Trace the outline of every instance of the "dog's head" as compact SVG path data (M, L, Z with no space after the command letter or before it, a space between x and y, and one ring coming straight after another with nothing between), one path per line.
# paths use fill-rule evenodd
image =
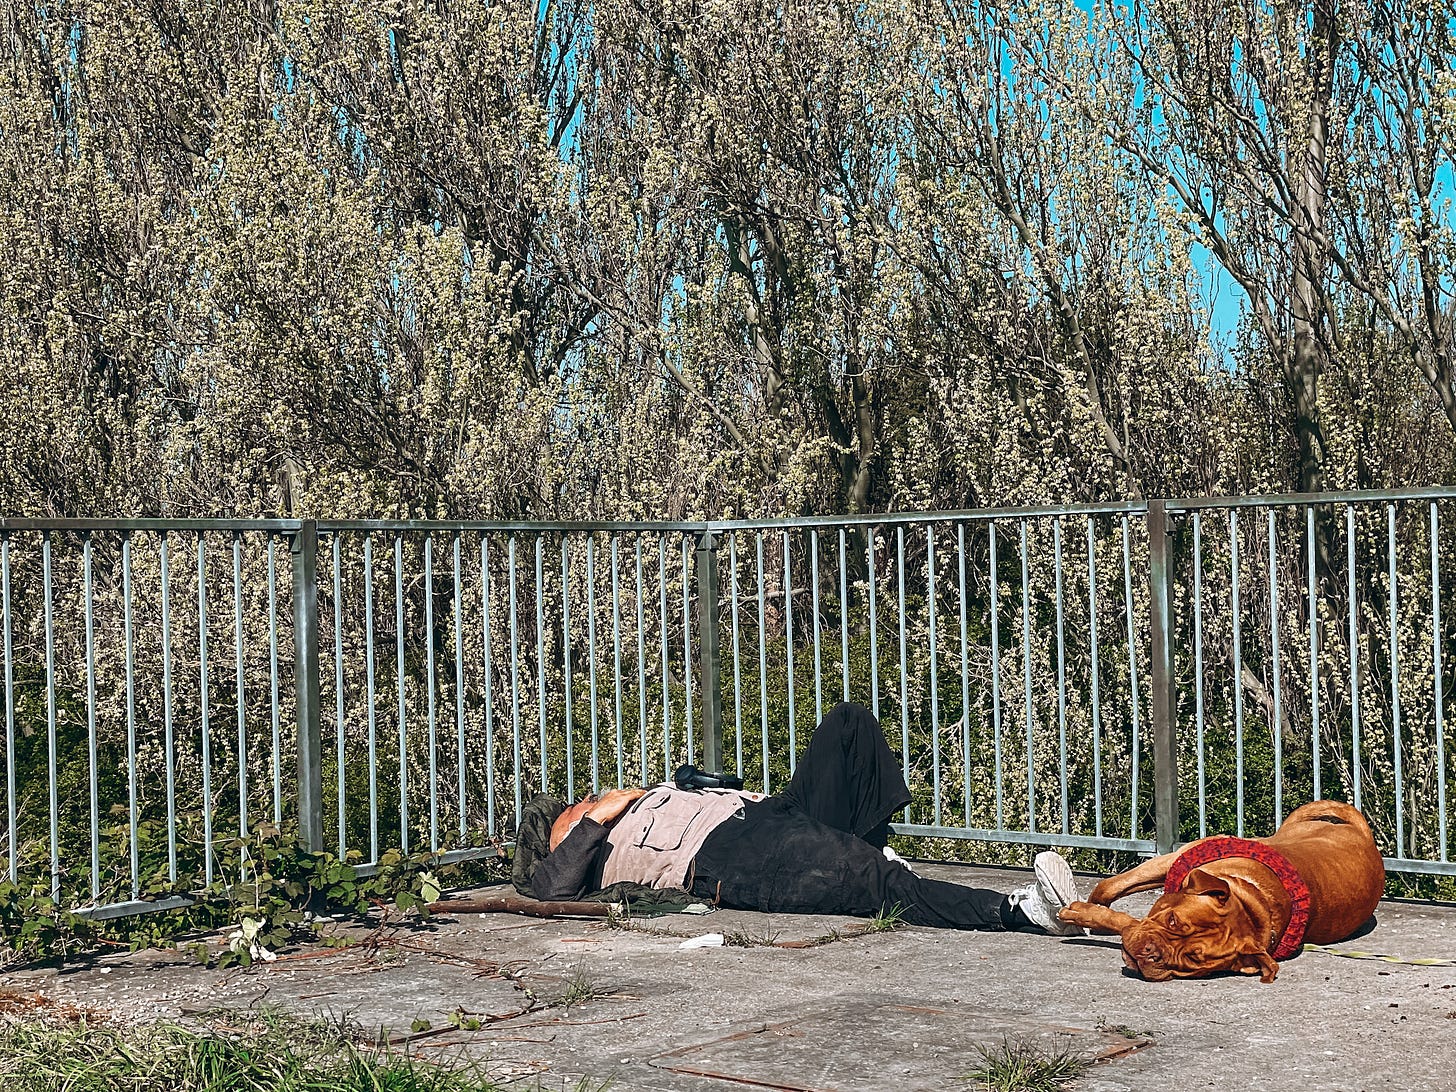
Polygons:
M1262 982L1273 982L1279 966L1269 953L1267 927L1261 927L1225 879L1196 868L1189 872L1180 890L1160 896L1143 920L1132 919L1121 931L1124 962L1148 981L1161 981L1176 977L1196 978L1223 971L1260 976Z

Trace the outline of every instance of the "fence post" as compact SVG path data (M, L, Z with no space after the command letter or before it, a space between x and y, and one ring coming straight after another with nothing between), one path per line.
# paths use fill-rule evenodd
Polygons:
M1155 812L1155 843L1158 854L1170 852L1179 839L1179 824L1175 686L1173 644L1173 612L1170 581L1170 565L1166 502L1157 498L1148 502L1147 515L1151 617L1151 667Z
M317 530L315 520L302 520L290 543L293 567L294 637L294 674L297 720L297 801L300 839L311 852L322 852L324 845L322 780L322 755L319 690L317 582Z
M696 564L698 588L697 609L700 638L700 691L702 699L703 734L703 765L706 770L716 772L723 768L723 733L720 680L720 639L718 623L718 559L713 533L710 529L702 532L697 539Z

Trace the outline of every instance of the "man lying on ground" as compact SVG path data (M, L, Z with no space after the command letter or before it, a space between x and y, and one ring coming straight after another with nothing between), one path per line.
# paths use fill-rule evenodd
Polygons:
M988 930L1038 929L1055 935L1081 935L1082 928L1059 921L1059 909L1080 898L1067 861L1049 850L1036 856L1033 883L1007 894L920 877L887 848L889 817L910 803L910 793L876 719L862 705L836 705L818 726L787 788L772 797L726 789L684 790L671 785L611 791L563 811L553 828L550 852L536 864L530 882L532 895L543 901L570 901L621 882L687 890L696 899L732 909L870 917L894 907L907 923L948 928Z

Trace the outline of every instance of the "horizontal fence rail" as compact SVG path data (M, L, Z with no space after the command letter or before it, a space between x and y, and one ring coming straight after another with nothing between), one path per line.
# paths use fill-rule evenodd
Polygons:
M659 782L685 761L733 772L767 793L785 785L815 724L839 700L870 706L900 755L913 799L893 828L898 834L1150 853L1208 833L1268 834L1301 802L1333 796L1364 809L1393 871L1454 875L1447 787L1452 758L1445 727L1455 490L1416 490L774 520L606 524L257 520L0 520L5 740L3 876L95 914L134 913L230 876L221 850L271 827L293 826L306 844L373 867L390 850L467 857L510 840L524 804L542 789L568 798L613 786Z

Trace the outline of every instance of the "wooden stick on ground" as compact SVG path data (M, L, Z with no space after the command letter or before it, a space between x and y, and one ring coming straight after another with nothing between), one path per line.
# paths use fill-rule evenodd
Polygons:
M606 918L611 912L611 904L591 902L542 901L508 896L479 898L465 898L433 902L426 907L431 914L488 913L508 913L547 918L556 917L581 917Z

